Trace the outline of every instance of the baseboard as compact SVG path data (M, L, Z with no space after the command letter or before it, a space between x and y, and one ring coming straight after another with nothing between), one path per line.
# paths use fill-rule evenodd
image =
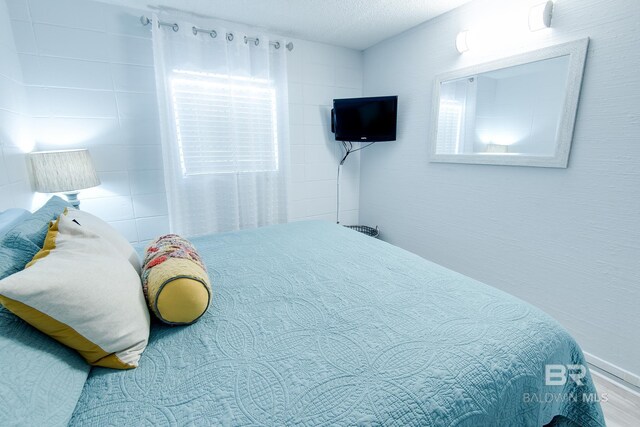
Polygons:
M630 372L589 353L583 352L588 363L611 375L624 384L625 383L635 387L640 387L640 376Z
M640 388L631 385L599 369L592 365L590 365L590 373L599 392L604 392L600 389L600 385L604 385L607 389L606 391L612 390L612 389L625 394L629 397L637 400L640 404Z

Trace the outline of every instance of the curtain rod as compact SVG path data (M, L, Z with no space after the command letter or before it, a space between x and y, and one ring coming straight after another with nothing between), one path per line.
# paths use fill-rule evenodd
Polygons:
M217 33L214 29L209 30L193 26L192 31L194 35L201 33L209 34L213 38L217 38ZM177 23L173 23L158 21L158 26L171 27L174 32L178 32L180 28ZM244 36L244 43L247 44L251 41L255 46L259 45L260 41L258 37L252 37ZM145 26L152 24L153 20L143 15L140 18L141 24ZM268 43L278 50L282 44L278 41L271 41ZM233 41L235 35L231 32L226 34L227 41ZM285 46L289 51L293 50L294 46L292 42L288 42Z

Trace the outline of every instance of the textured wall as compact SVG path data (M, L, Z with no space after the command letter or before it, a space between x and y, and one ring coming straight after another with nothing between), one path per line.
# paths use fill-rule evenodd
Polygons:
M526 7L539 1L478 0L364 51L364 95L399 94L399 139L396 143L381 144L363 153L361 161L360 221L381 226L383 238L429 259L504 290L534 304L558 319L579 341L584 350L636 374L640 374L640 204L640 62L640 3L636 0L561 0L555 6L552 29L534 33L527 31ZM589 36L591 41L568 169L557 169L429 163L427 157L431 95L435 75L517 52ZM459 30L479 26L493 29L493 42L474 52L458 55L453 42Z
M88 147L101 177L102 186L80 192L82 208L107 220L134 242L148 240L168 230L168 213L163 178L150 30L138 21L142 11L85 0L6 0L11 13L13 33L23 70L37 150ZM315 218L334 218L329 213L335 210L335 183L336 143L330 141L326 125L328 105L333 96L360 96L362 88L362 53L354 50L295 40L295 49L290 55L292 161L290 213L292 219ZM345 175L345 218L357 219L359 168L355 160ZM37 195L36 204L46 199L45 195Z
M24 153L31 150L33 142L29 134L26 113L27 107L25 91L22 82L22 74L11 29L11 25L9 11L5 3L1 0L0 5L0 168L0 211L12 207L31 208L32 195L27 177L25 158Z
M295 49L289 54L289 88L291 139L291 169L290 218L294 220L307 219L322 219L335 221L336 211L336 188L337 166L343 153L341 144L334 140L334 136L330 131L330 109L334 98L360 97L362 93L362 53L357 51L309 42L294 41ZM343 167L341 179L341 222L348 224L356 223L358 218L359 186L359 153L353 153Z
M12 20L11 24L26 87L31 127L37 150L49 150L75 148L89 148L102 182L101 186L80 192L82 208L107 220L132 241L149 239L167 229L167 210L162 177L152 53L149 31L136 23L133 11L107 7L95 2L72 1L54 2L42 0L7 0ZM46 200L48 195L36 194L34 207Z

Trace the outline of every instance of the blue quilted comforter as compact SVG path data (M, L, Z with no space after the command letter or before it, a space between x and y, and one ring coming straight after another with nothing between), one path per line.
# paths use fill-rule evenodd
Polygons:
M545 365L585 365L581 350L569 334L549 316L513 297L388 244L330 223L306 222L192 239L208 266L213 286L213 302L207 314L196 324L185 327L153 326L151 341L136 370L126 371L93 368L72 418L71 425L119 425L324 426L540 426L553 422L558 425L604 426L603 419L590 375L558 376L557 366L553 384L545 385Z

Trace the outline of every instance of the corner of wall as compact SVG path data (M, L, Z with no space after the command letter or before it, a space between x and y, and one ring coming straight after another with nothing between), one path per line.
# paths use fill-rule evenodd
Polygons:
M29 118L25 91L23 83L22 71L13 35L9 9L6 0L0 0L0 56L3 60L0 64L0 210L16 207L31 209L33 194L29 182L26 164L26 153L33 149L33 140L30 134Z

